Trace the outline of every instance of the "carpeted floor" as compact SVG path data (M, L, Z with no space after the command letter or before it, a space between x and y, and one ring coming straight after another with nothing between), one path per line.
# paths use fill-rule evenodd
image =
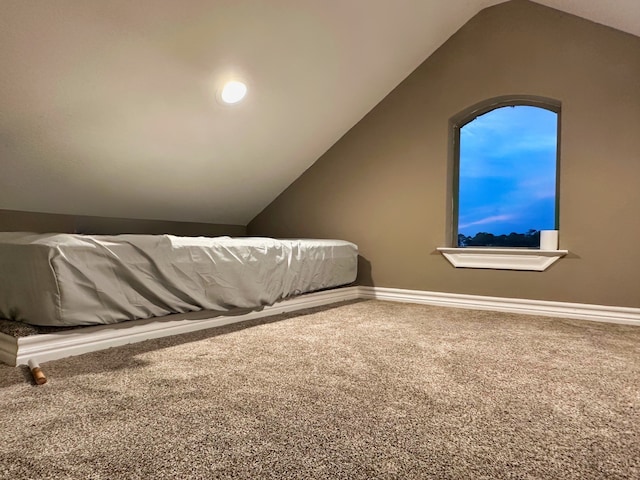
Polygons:
M34 387L26 369L0 366L0 478L7 479L576 479L640 479L640 331L638 327L374 301L360 301L306 312L302 315L288 315L112 349L43 364L49 383Z

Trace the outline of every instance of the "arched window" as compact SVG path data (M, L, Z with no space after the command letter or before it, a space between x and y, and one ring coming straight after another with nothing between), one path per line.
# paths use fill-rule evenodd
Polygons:
M540 248L540 230L558 230L558 157L560 104L550 100L525 97L503 97L477 105L462 113L452 120L453 148L452 230L454 247L487 247L502 248L519 247Z

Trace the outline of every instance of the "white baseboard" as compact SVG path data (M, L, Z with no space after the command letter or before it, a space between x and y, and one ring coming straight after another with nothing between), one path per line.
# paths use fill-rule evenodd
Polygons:
M359 299L373 299L471 309L488 310L626 324L640 326L640 308L632 308L508 298L374 287L354 286L302 295L259 310L241 314L214 314L210 312L198 312L106 325L87 327L55 333L18 337L14 337L0 333L0 362L12 365L25 365L31 359L39 363L146 340L196 331L344 301Z
M640 308L608 306L537 300L471 295L375 287L360 287L360 298L424 304L481 310L489 310L534 315L548 316L614 323L626 324L640 326Z

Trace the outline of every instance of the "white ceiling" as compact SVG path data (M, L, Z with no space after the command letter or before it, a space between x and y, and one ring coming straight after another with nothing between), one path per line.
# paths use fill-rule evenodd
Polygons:
M502 0L116 0L102 1L68 0L35 1L1 0L0 11L0 208L57 213L239 224L244 225L254 217L463 24L482 9ZM640 36L640 0L539 0L545 4ZM223 106L215 100L216 87L231 75L245 80L250 88L247 98L236 106Z

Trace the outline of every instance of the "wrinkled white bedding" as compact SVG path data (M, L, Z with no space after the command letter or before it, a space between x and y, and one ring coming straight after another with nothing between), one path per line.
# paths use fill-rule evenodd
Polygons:
M357 245L339 240L279 240L267 238L193 237L178 237L170 235L140 235L92 236L69 234L12 233L0 233L0 317L15 319L36 325L64 326L106 324L201 310L228 311L239 308L257 308L299 294L347 284L355 281L357 266Z

